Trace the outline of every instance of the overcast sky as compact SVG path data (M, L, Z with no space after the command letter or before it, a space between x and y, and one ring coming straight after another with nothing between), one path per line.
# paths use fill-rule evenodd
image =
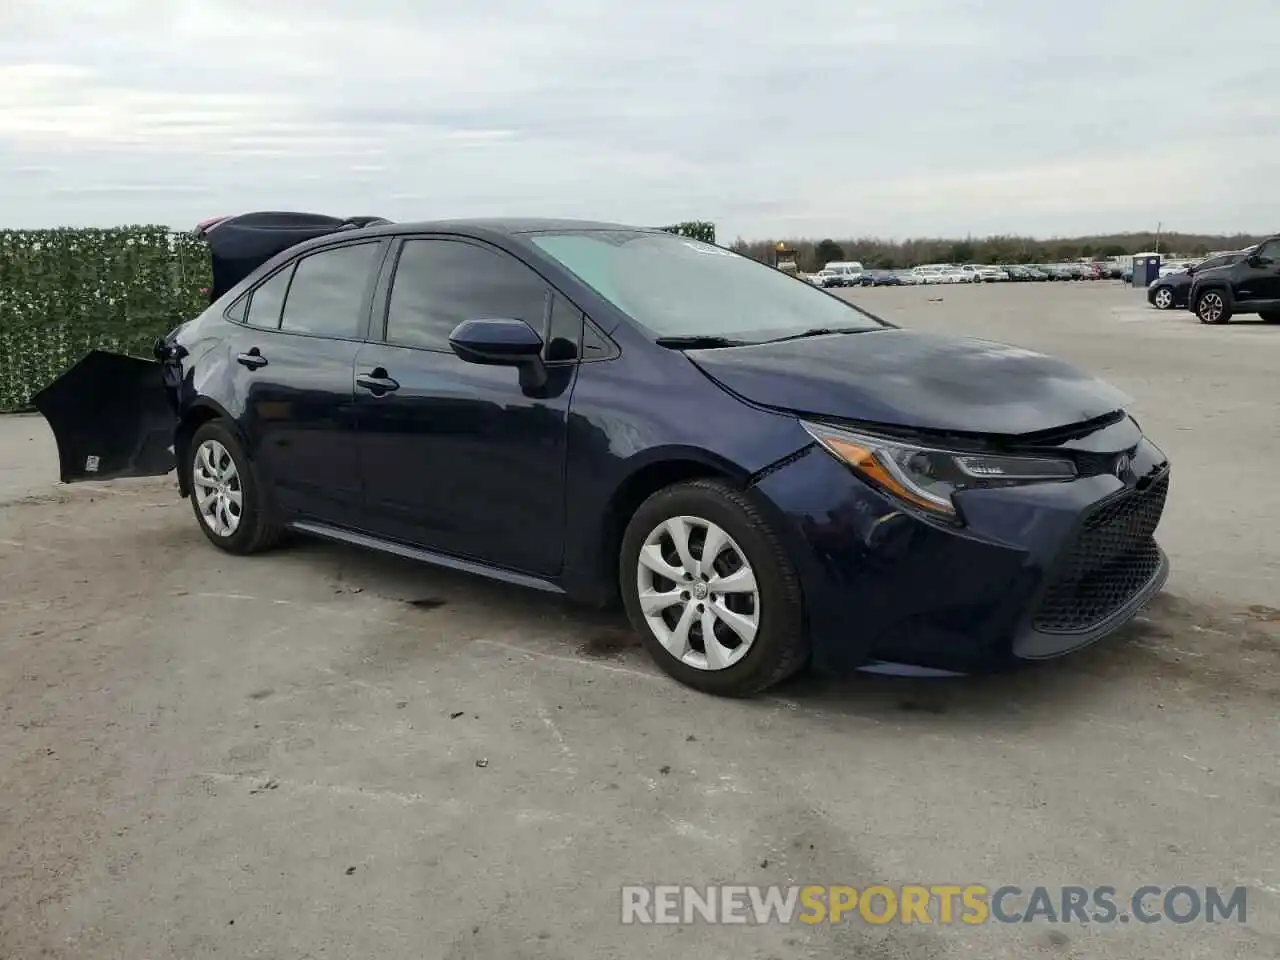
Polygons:
M1280 231L1280 1L1238 0L1224 6L1181 0L987 0L805 0L559 0L0 0L0 227L159 222L185 228L209 216L263 208L409 219L510 214L585 217L649 224L712 218L723 241L769 236L903 236L1006 232L1061 235L1156 227L1190 231Z

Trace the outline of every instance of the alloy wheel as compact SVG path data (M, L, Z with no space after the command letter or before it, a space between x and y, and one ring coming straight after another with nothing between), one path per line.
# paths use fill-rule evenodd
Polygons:
M1173 303L1173 293L1167 288L1161 288L1155 293L1154 300L1156 306L1160 309L1169 309Z
M671 517L651 531L641 547L637 568L638 601L648 626L665 649L683 664L702 670L724 670L740 662L752 646L760 626L760 593L754 572L743 550L723 528L706 519L689 516Z
M1208 323L1217 323L1223 315L1224 307L1224 301L1219 293L1211 291L1204 294L1199 300L1198 312L1200 319Z
M193 461L192 482L195 491L198 511L202 521L213 534L220 537L231 537L239 527L243 513L243 492L240 477L233 458L224 445L216 440L204 440L197 450Z

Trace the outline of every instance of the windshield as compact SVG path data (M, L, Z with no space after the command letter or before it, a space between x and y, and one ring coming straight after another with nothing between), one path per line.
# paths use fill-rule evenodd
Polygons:
M670 234L638 231L585 231L532 236L533 243L656 337L716 337L758 341L820 328L847 330L883 328L887 325L847 302L760 263L718 247Z

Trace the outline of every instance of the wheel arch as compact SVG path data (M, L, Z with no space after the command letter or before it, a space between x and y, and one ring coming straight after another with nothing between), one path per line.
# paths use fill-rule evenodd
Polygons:
M177 475L180 494L185 497L190 493L189 457L191 441L196 431L205 423L216 420L222 420L241 442L243 437L238 424L220 404L209 398L202 396L197 398L185 407L174 435L174 455L177 466Z
M1211 291L1216 291L1224 295L1224 302L1230 307L1234 302L1233 292L1230 284L1224 280L1214 279L1198 284L1189 292L1188 301L1193 307L1204 293Z
M619 482L606 502L595 552L595 573L605 602L615 602L618 597L618 556L624 532L631 518L642 503L655 493L675 484L696 479L719 479L745 490L750 476L749 472L703 450L676 448L664 452L635 465Z

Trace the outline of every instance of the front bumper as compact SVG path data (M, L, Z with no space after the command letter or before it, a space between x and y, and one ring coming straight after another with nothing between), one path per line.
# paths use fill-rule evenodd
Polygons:
M892 665L960 673L998 669L1020 662L1064 655L1100 640L1130 620L1165 583L1169 563L1151 536L1163 510L1168 471L1157 473L1155 448L1144 442L1135 454L1130 483L1106 472L1067 482L965 492L957 497L966 523L958 527L905 511L901 504L866 484L818 447L755 485L789 542L804 594L814 666L829 671Z

